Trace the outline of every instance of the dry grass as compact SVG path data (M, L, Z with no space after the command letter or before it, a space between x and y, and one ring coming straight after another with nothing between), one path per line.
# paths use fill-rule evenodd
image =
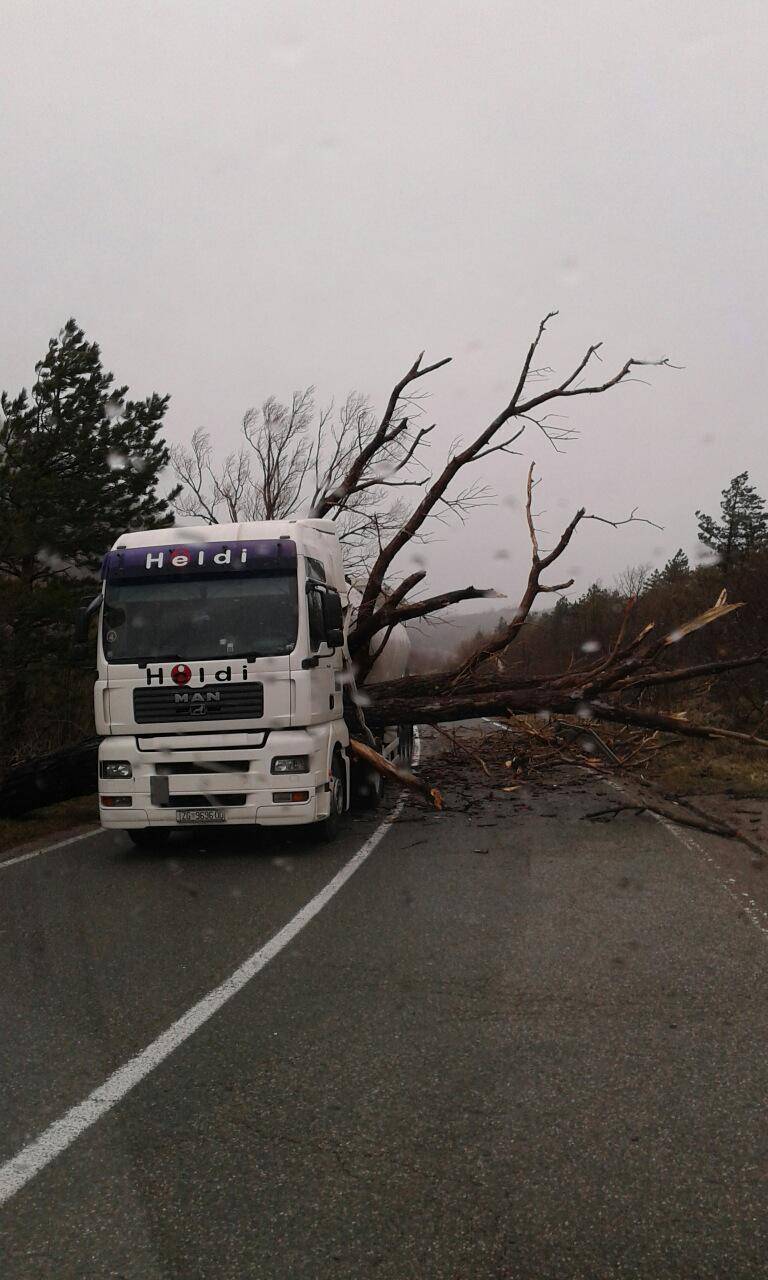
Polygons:
M768 797L768 752L723 743L679 741L657 757L644 772L646 776L667 791L684 795L725 793L735 796Z
M42 842L51 842L98 823L99 815L97 795L74 798L46 808L36 810L20 818L0 820L0 860L23 851L25 846L36 845Z

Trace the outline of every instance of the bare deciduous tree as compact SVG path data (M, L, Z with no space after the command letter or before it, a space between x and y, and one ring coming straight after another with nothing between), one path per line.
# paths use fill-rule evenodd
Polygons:
M623 596L628 599L635 596L639 596L648 584L652 571L652 565L644 563L637 565L628 565L614 579L617 591Z
M249 408L242 421L243 444L217 463L209 431L196 429L189 446L175 445L171 451L172 466L182 489L175 501L177 514L207 523L274 520L310 514L325 495L331 494L376 434L377 424L366 397L352 392L336 413L333 405L318 409L312 386L294 394L289 405L270 396L259 409ZM406 450L389 442L378 450L377 466L356 489L325 508L325 514L339 522L339 536L345 547L345 562L352 573L363 573L372 555L377 555L384 540L390 538L405 516L400 500L388 490L425 483L416 477ZM429 428L419 432L422 439Z
M422 535L425 523L443 510L465 511L485 496L471 486L455 493L452 487L464 469L496 453L514 453L512 446L533 426L555 448L575 434L571 428L564 427L554 409L579 396L603 394L631 379L635 370L645 366L670 366L668 358L653 360L630 358L608 378L591 381L587 371L598 357L602 343L591 344L569 374L557 381L550 369L533 365L548 323L558 313L552 312L541 322L514 381L512 393L497 415L465 445L453 446L441 469L424 484L422 497L380 549L369 573L350 646L363 669L368 665L371 641L378 631L417 616L425 616L460 600L476 598L480 592L472 586L410 604L404 598L417 582L399 594L396 608L387 599L383 589L399 554L414 539ZM406 409L413 384L449 363L447 358L424 366L422 353L393 388L382 418L339 482L321 494L313 509L317 515L329 514L338 504L351 502L365 487L383 455L397 445L401 452L401 463L396 472L415 461L425 436L432 428L413 428ZM621 521L599 516L588 517L616 525L637 519L635 512ZM528 582L532 601L543 589L537 574L535 583ZM577 522L587 516L581 511L570 530L563 535L567 543ZM551 554L538 564L539 572L556 557Z

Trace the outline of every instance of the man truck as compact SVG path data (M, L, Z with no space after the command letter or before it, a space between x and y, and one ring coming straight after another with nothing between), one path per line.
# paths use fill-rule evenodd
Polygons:
M344 635L354 612L354 595L344 573L341 547L335 522L321 518L134 531L121 536L102 561L102 592L81 615L81 635L90 614L98 613L95 720L101 740L98 757L100 812L103 827L124 830L138 846L164 842L173 830L199 825L315 825L322 838L333 837L350 802L354 778L348 751L349 735L344 716L344 689L355 681ZM402 627L390 638L378 679L405 673L408 641ZM389 731L380 747L389 759L409 755L412 734ZM380 776L366 776L359 789L375 802Z

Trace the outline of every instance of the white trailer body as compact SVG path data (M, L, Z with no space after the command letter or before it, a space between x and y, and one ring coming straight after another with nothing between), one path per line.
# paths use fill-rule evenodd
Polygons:
M342 633L332 625L350 610L337 529L332 521L308 519L174 528L125 534L105 557L99 618L95 710L97 732L103 736L98 756L101 824L135 833L202 824L294 825L333 820L350 798L349 736L343 715L343 690L353 674ZM388 734L390 757L399 751L397 735ZM404 668L402 643L395 647Z

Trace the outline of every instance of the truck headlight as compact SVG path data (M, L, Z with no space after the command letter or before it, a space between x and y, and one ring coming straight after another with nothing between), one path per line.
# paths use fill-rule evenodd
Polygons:
M295 756L276 757L272 759L271 770L272 774L303 774L309 772L309 757L306 755L293 755Z
M100 776L104 779L127 779L132 778L132 767L130 762L126 761L105 760L100 763Z

